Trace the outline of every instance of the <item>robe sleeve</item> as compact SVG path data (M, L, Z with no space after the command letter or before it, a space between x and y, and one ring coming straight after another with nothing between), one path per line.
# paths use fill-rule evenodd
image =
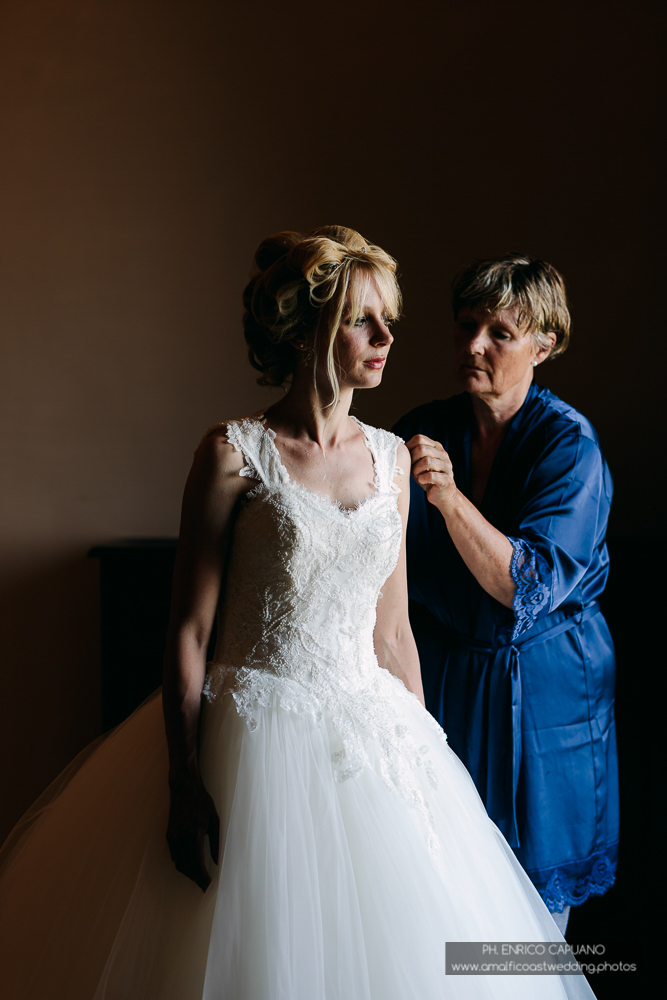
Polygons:
M561 606L576 589L593 560L604 535L611 494L611 483L599 445L580 425L570 425L549 439L527 481L524 501L516 521L516 528L509 537L513 550L511 572L516 588L513 602L514 622L513 639L533 625L537 617L547 614Z

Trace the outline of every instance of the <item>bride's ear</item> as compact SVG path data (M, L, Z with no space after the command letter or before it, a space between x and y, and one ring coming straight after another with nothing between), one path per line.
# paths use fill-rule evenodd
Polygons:
M309 362L314 358L314 348L312 335L311 337L304 335L291 340L290 343L299 354L298 363Z

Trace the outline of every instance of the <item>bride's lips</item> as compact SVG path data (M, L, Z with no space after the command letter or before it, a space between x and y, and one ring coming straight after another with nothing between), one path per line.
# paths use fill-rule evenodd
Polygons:
M373 369L381 369L386 361L386 357L382 356L377 356L379 357L372 358L364 362L365 365Z

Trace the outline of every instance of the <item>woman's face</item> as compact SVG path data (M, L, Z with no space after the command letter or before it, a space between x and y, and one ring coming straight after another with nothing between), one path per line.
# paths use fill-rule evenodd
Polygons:
M534 362L540 363L548 356L550 349L538 349L526 326L517 326L518 306L492 313L461 307L455 326L455 374L464 389L472 394L499 397L524 383L528 385L531 380Z
M352 320L350 296L345 304L342 321L336 333L334 344L334 357L340 388L371 388L380 384L388 352L394 339L389 329L384 305L376 283L372 278L367 282L361 303L361 312L356 320Z

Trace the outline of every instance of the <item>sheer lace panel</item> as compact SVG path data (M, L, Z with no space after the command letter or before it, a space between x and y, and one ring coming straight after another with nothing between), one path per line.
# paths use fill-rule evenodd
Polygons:
M576 875L557 869L553 872L545 889L539 891L546 905L553 912L560 912L568 905L578 906L594 895L602 895L615 883L616 863L605 854L600 854L595 860L591 871L585 875Z
M549 603L549 589L545 581L548 579L548 569L534 548L522 539L509 537L513 550L510 569L515 585L515 594L512 608L515 620L512 639L516 638L533 624L538 613Z

